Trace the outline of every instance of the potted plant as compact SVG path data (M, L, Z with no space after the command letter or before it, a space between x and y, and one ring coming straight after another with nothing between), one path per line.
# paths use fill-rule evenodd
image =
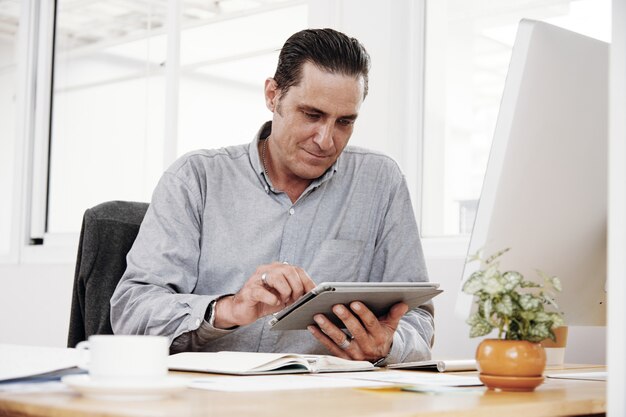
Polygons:
M501 271L499 265L500 257L507 252L508 248L485 258L479 253L470 258L468 262L477 261L481 262L481 267L470 276L463 286L463 292L473 295L476 308L467 321L470 326L470 337L478 337L490 334L493 330L497 330L497 339L484 339L477 348L476 358L481 380L488 388L519 391L530 391L543 382L543 372L546 361L544 349L539 342L545 339L555 339L553 329L563 324L563 319L554 300L555 292L562 290L559 278L538 271L539 276L544 280L543 285L527 280L517 271ZM553 311L547 311L544 306L551 306Z

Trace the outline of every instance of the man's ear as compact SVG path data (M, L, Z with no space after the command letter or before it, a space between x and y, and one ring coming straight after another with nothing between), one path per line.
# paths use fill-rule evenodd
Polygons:
M272 112L274 112L278 103L279 93L276 81L271 77L266 79L265 84L265 90L264 88L265 95L266 107Z

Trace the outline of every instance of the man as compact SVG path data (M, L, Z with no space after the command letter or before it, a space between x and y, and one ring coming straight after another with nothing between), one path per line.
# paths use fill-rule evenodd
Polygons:
M275 76L265 81L265 101L274 118L265 124L251 144L189 153L173 164L160 180L136 241L128 256L128 267L111 300L111 321L116 334L161 334L172 338L171 352L197 350L208 351L233 350L331 354L349 359L388 362L429 359L433 330L432 305L409 311L405 303L396 304L385 317L375 317L361 302L335 306L333 311L345 324L351 338L320 313L314 317L316 324L305 331L269 331L270 314L283 309L322 281L427 281L427 276L416 225L405 180L395 163L389 157L359 148L346 147L368 88L369 55L358 41L332 29L302 31L290 36L281 51Z

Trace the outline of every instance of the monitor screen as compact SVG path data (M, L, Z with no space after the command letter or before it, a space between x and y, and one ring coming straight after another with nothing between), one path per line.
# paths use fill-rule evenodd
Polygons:
M511 248L502 258L500 265L504 270L517 270L527 278L542 282L535 270L560 277L563 287L556 299L567 325L604 325L606 310L606 256L608 128L608 44L542 22L521 20L509 67L476 218L469 245L468 256L482 249L486 256L505 248ZM467 317L472 307L472 298L459 289L456 308L458 314ZM462 280L466 280L479 266L476 261L465 265Z

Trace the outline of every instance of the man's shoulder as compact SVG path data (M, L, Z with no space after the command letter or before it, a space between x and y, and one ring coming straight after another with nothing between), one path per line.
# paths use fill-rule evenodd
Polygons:
M167 172L175 174L190 170L193 171L203 171L213 166L239 160L248 156L248 152L249 144L238 145L214 149L201 149L188 152L180 157L168 168Z
M363 165L361 164L376 166L380 169L386 170L390 173L398 174L402 175L400 168L396 161L388 155L382 152L357 146L347 146L342 153L342 157L347 165L354 164Z

